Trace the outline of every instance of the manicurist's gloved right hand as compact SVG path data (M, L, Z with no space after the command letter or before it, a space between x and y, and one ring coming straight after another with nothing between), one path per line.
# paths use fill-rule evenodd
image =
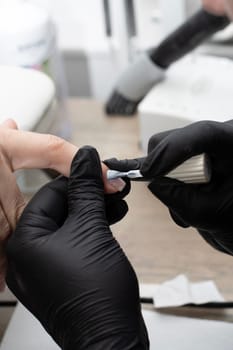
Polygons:
M106 215L106 200L99 157L95 149L89 147L85 147L80 149L73 160L69 179L60 178L43 187L28 204L21 217L15 231L9 239L7 250L9 263L7 277L8 286L18 298L38 319L61 348L67 350L81 349L137 350L149 348L147 334L141 313L137 278L131 265L109 228L109 221L118 221L119 213L114 218L114 206L112 201L111 208L111 220Z
M207 121L202 121L179 129L173 130L165 134L154 135L150 140L149 144L148 155L142 164L141 171L146 177L153 179L149 186L150 191L163 202L168 207L173 218L177 224L183 227L191 226L196 228L206 241L219 250L232 255L233 253L233 218L232 214L233 210L233 120L223 123ZM210 183L197 185L184 183L164 176L166 174L177 166L193 156L201 153L205 153L209 156L212 170L212 177Z

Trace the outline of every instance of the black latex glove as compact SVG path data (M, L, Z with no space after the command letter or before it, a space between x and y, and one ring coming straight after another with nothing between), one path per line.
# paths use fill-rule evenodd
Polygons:
M142 166L141 171L144 176L155 179L149 186L150 191L155 195L169 208L173 218L178 224L184 227L194 226L208 242L217 249L232 255L233 253L233 219L232 215L233 209L233 121L222 123L206 121L202 121L168 133L162 140L157 140L156 134L152 137L149 143L149 153ZM207 153L211 162L212 174L212 178L209 184L194 185L167 178L163 176L190 157L202 153Z
M117 192L112 194L106 194L104 195L104 199L106 215L109 225L112 225L119 221L127 214L128 210L128 206L125 200L122 199L130 192L131 185L130 187L130 182L128 179L124 179L124 180L126 184L124 188L121 192Z
M149 349L148 339L141 312L137 277L127 258L110 231L106 217L103 185L100 161L97 152L92 148L86 147L79 150L72 163L70 179L60 178L43 187L30 202L24 211L15 230L7 245L7 251L9 262L7 281L9 287L17 297L39 320L48 332L62 349L68 350L111 349Z
M146 157L142 157L138 158L130 159L119 160L116 158L111 158L103 161L110 169L117 170L122 172L126 172L130 170L136 170L141 169L143 164L146 159ZM151 138L148 145L148 152L153 151L156 145L168 135L172 132L171 131L170 129L169 131L165 131L160 133L158 133L151 137ZM124 178L124 182L125 181L129 180ZM172 131L174 131L177 129L173 129Z
M124 180L126 184L124 188L121 192L118 192L110 194L105 194L105 206L106 214L109 225L112 225L119 221L127 214L128 210L128 206L126 202L122 199L130 192L130 183L129 179L125 178ZM61 175L58 172L51 169L43 169L43 172L45 172L47 176L53 179L54 179Z
M109 168L110 169L117 170L122 172L132 170L140 169L142 164L144 160L143 156L142 158L129 159L119 160L116 158L111 158L103 161ZM128 182L129 180L130 179L124 178L124 181Z

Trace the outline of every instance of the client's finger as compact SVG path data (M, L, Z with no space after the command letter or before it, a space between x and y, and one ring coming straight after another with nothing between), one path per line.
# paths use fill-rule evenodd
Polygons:
M17 222L25 206L25 202L23 197L18 187L15 176L12 172L10 165L7 158L5 158L3 154L0 154L0 202L1 208L6 218L10 228L10 231L14 230Z
M74 156L77 151L77 147L70 143L56 136L47 134L43 134L0 127L0 143L8 158L11 162L12 170L15 170L24 168L50 168L56 170L63 175L68 176L70 172L70 166Z
M78 149L78 147L54 135L46 134L42 134L31 132L16 130L17 126L12 120L6 122L0 126L0 145L9 160L12 171L20 169L38 168L41 169L52 169L65 176L70 176L70 169L72 161ZM126 185L123 181L119 179L114 182L107 181L106 174L107 168L103 163L102 166L104 185L106 193L114 193L121 190Z
M14 121L16 120L10 119L6 119L2 124L1 122L1 126L4 127L12 129L18 129L18 126L16 122Z
M7 261L5 251L5 244L7 239L11 232L15 229L17 221L19 218L24 208L25 204L23 197L18 188L14 174L12 173L10 165L8 161L4 156L4 153L1 153L0 156L0 215L0 291L3 291L5 287L5 278L7 265ZM6 127L13 128L17 127L16 124L6 121L2 126Z
M101 164L102 170L102 174L103 178L104 186L105 193L112 194L118 192L120 192L125 188L126 184L121 178L109 181L107 178L107 172L109 168L102 162Z

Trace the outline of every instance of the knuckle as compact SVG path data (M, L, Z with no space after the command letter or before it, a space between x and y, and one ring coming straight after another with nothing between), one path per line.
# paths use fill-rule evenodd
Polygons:
M220 123L218 122L207 120L203 121L201 121L196 123L196 127L200 130L204 131L205 132L212 132L214 131L219 127Z
M61 138L55 135L50 134L46 135L48 136L48 147L49 151L56 151L61 148L64 144L65 141Z
M65 144L65 140L57 136L50 134L48 134L47 137L48 138L47 142L48 158L48 168L52 168L54 160L55 157L56 159L56 156L61 150L64 146Z

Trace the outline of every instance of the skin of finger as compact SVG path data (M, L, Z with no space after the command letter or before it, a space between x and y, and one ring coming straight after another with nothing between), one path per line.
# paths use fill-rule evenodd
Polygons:
M233 0L226 0L224 1L225 5L225 9L226 13L231 20L233 20Z
M17 222L25 206L25 202L23 196L20 191L17 184L15 176L12 171L7 158L5 157L3 152L1 152L0 157L0 165L1 169L0 174L0 201L2 209L5 215L10 226L10 230L14 230Z
M1 142L2 146L6 151L7 156L11 161L12 170L32 168L48 168L53 169L66 176L70 176L70 168L73 159L78 150L78 147L54 135L44 134L14 130L4 129L0 128ZM109 183L107 179L107 168L103 163L102 165L104 186L106 193L116 193L116 188Z
M18 220L25 206L25 202L23 197L17 185L15 176L12 172L8 162L6 158L5 159L2 153L0 156L0 164L1 168L0 175L0 229L1 227L0 236L0 291L3 291L5 287L5 278L7 265L7 261L5 253L5 243L7 239L10 234L15 228Z
M2 292L5 288L5 279L7 266L7 262L5 250L5 244L6 240L9 235L11 231L10 226L3 210L0 204L0 229L1 227L0 236L0 292Z
M0 125L3 127L11 129L16 129L14 130L18 129L18 126L15 120L11 119L7 119Z
M12 170L32 168L51 168L66 176L69 176L70 166L73 158L78 149L76 146L54 135L30 132L0 127L0 143L11 163Z
M203 7L209 12L212 13L216 15L225 15L226 13L225 4L225 0L202 0Z
M107 179L107 171L109 168L103 163L101 163L102 171L103 175L104 189L105 193L112 194L112 193L116 193L117 191L115 187L111 185L111 184Z
M0 236L0 292L3 292L6 286L5 279L7 267L7 260L5 252L5 242L11 231L10 226L5 215L1 205L0 203L0 225L1 229ZM8 119L2 123L1 126L5 128L18 129L17 125L15 121L11 119Z

